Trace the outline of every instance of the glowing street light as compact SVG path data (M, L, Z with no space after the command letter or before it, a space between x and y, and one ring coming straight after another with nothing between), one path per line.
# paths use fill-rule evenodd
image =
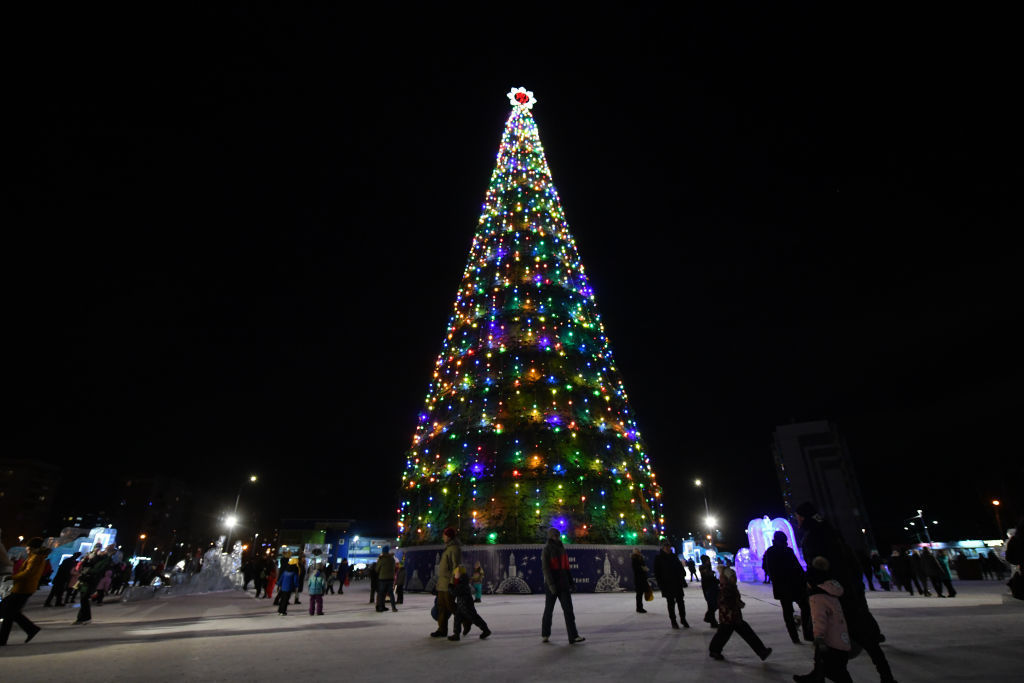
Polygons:
M239 486L239 487L232 515L228 517L228 520L234 520L227 523L228 529L228 533L226 537L225 552L231 553L231 546L230 544L232 532L234 527L237 523L237 512L241 494L244 484ZM248 476L248 483L256 483L258 478L255 474Z
M225 520L225 524L229 529L233 529L237 525L238 521L237 516L233 515L229 515Z
M715 529L715 518L711 516L711 510L708 506L708 489L700 479L693 479L693 485L700 489L700 493L703 494L703 499L705 499L705 514L707 518L708 526L708 530L711 531ZM711 536L707 537L710 541Z

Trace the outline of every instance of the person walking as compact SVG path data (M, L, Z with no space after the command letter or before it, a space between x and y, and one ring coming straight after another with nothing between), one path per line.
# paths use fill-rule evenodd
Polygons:
M870 557L873 572L883 590L887 592L891 591L891 577L877 550L873 550Z
M397 612L394 590L394 583L396 568L396 563L394 555L390 553L390 546L384 546L377 562L377 570L378 580L376 612L386 612L385 597L391 601L391 612Z
M1006 572L1003 562L994 551L990 549L986 556L989 562L990 568L995 575L996 580L1003 581Z
M793 602L799 607L804 640L809 641L814 640L809 616L811 612L807 598L805 574L792 548L788 547L787 535L781 531L776 531L773 537L773 544L764 553L762 567L766 573L772 577L773 595L781 604L785 627L793 643L799 644L800 640L794 615Z
M719 621L720 625L709 645L709 656L717 660L724 660L722 650L734 632L738 633L762 661L766 660L773 650L765 646L747 622L743 621L741 609L745 606L738 590L735 572L731 567L721 567L720 572L720 591L718 601Z
M325 589L326 577L326 573L322 563L316 562L307 572L307 587L309 607L308 611L310 616L323 616L323 598Z
M96 586L96 591L92 597L96 605L103 605L103 601L112 584L113 578L113 569L109 564L108 567L99 581Z
M903 556L898 549L893 549L887 561L888 569L892 578L892 582L895 588L899 591L907 590L909 595L913 595L913 589L906 580L906 575L904 571L904 563Z
M26 559L12 575L13 584L10 593L0 603L0 646L6 646L12 627L16 622L26 634L26 643L32 640L41 629L21 612L30 596L37 591L41 580L50 550L43 547L43 539L36 537L30 540L27 546L28 553Z
M378 583L378 573L377 562L373 562L367 569L367 573L370 583L370 597L369 604L376 604L379 584Z
M720 591L719 581L713 570L709 555L701 555L700 578L702 591L706 604L707 609L704 618L704 622L709 624L711 628L718 628L719 624L716 618L716 614L718 609L718 599Z
M404 588L406 580L406 571L405 564L400 561L396 561L395 588L397 600L397 604L403 604L404 600Z
M940 580L946 589L947 594L950 598L955 597L957 593L952 584L952 573L947 552L944 550L939 550L936 557L939 564L940 570Z
M320 567L323 574L324 582L325 586L324 595L329 594L334 594L335 592L333 588L334 579L333 570L328 558L328 561L322 563Z
M689 573L689 581L699 581L699 577L696 570L696 564L691 555L691 557L686 560L686 565L688 569Z
M868 653L880 677L881 683L895 683L887 658L879 645L886 640L868 606L856 556L835 530L821 516L811 502L804 502L796 509L796 516L803 535L803 553L805 558L823 556L828 562L832 576L844 587L843 595L839 598L847 624L849 637Z
M853 683L847 668L851 645L846 623L839 599L845 591L838 581L830 578L828 573L829 565L827 559L819 557L814 559L807 573L807 584L810 589L810 604L815 648L814 669L809 674L792 676L796 683L813 683L827 678L838 683Z
M431 637L448 637L448 619L454 612L455 606L449 590L454 574L455 568L461 564L461 546L454 528L448 527L441 533L446 547L441 556L438 571L438 580L436 585L438 614L437 619L437 629L431 633Z
M930 580L935 590L937 597L944 598L946 597L943 592L942 577L942 569L937 559L929 548L924 548L921 552L921 559L926 578Z
M340 563L337 570L338 584L338 595L343 595L345 586L348 583L350 574L349 566L347 558L343 558Z
M472 625L476 625L481 631L479 638L484 639L490 636L491 632L486 622L477 613L471 585L472 579L464 565L460 565L455 568L449 591L455 603L454 634L448 637L448 641L459 641L462 636L468 635Z
M266 562L258 558L253 561L253 579L255 592L253 597L257 599L261 598L261 592L265 597L268 570Z
M654 573L657 584L666 601L672 629L679 629L676 614L676 606L678 603L679 619L685 629L690 627L686 619L684 597L684 589L686 585L685 572L682 564L666 539L662 544L660 551L654 561Z
M95 589L106 572L111 560L100 545L91 552L83 564L77 583L79 592L80 606L74 625L84 625L91 622L91 610L90 599Z
M546 591L545 596L545 606L542 618L542 642L550 642L554 606L556 601L561 605L570 644L582 642L586 639L578 634L571 596L573 585L567 553L562 542L559 530L551 527L547 533L547 541L541 555L541 563Z
M277 604L278 608L278 614L286 617L289 604L292 594L296 589L299 581L299 572L298 565L300 560L296 557L290 557L287 563L277 578L278 596Z
M303 586L305 585L307 569L307 565L304 553L300 551L298 558L298 565L297 563L298 574L294 597L294 604L301 604L299 597L303 590ZM314 549L314 555L319 555L322 551L319 549Z
M648 569L644 558L639 548L634 548L631 555L635 594L636 608L636 612L641 613L647 612L643 606L644 596L649 589L648 574Z
M279 573L278 565L272 561L268 561L267 567L268 567L266 585L263 598L270 599L273 597L274 590L277 584L277 580ZM275 600L272 604L276 605L279 601Z
M482 592L484 577L484 571L482 567L481 562L478 560L475 561L471 580L473 590L474 602L479 603L482 599Z
M64 598L68 588L72 570L82 553L77 550L74 554L64 559L59 565L52 584L51 589L44 603L44 607L52 607L51 603L55 601L57 607L64 606Z
M927 597L932 595L928 588L927 575L922 558L918 551L912 551L909 557L910 575L916 588L917 588L919 593Z

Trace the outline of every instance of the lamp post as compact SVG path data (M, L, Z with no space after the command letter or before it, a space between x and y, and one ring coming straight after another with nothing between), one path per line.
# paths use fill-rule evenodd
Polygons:
M921 523L925 536L925 540L930 547L932 544L932 540L930 536L927 524L924 518L922 510L917 510L917 515L911 517L904 521L911 521L909 520L919 519Z
M231 549L230 542L233 529L237 522L237 513L244 482L239 487L232 515L227 518L226 522L228 529L228 533L226 537L225 552L230 553ZM248 483L254 483L258 480L256 475L250 475L248 479Z
M693 482L695 486L701 489L705 506L706 517L705 518L705 523L709 532L714 532L714 529L716 522L715 518L710 515L706 492L706 488L701 479L697 479ZM710 545L711 537L711 533L708 533L707 538Z
M1004 533L999 514L999 508L1000 504L1001 504L999 500L991 500L999 533L999 537L1002 541L1004 538Z

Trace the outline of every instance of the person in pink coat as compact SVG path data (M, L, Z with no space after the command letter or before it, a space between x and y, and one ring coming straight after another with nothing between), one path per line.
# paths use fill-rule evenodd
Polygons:
M93 596L96 605L102 605L104 597L111 586L113 578L113 569L107 569L102 577L97 584L96 588L96 592Z
M826 679L837 682L848 683L852 681L847 669L847 665L851 648L851 643L843 611L839 599L843 594L844 590L840 583L830 577L828 560L820 556L814 559L806 574L815 648L814 670L806 675L793 675L794 681L802 683Z

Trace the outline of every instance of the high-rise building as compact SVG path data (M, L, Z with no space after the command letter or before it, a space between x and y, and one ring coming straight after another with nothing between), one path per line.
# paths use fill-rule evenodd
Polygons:
M54 495L61 478L61 468L33 459L5 459L0 462L0 526L10 546L19 536L30 537L46 533L57 534L60 528L49 528L55 520L51 519Z
M811 501L819 511L855 550L869 550L875 547L874 539L853 463L846 443L833 423L826 421L814 421L778 426L774 432L773 449L776 468L787 514L795 522L795 510L804 501Z

